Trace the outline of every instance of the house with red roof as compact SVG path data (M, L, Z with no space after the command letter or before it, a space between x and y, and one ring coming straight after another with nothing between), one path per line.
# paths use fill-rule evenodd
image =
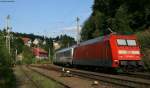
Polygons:
M30 47L32 42L31 43L31 39L26 37L25 37L21 39L23 40L23 41L26 46Z
M41 48L33 48L32 51L34 56L38 59L48 59L48 52Z

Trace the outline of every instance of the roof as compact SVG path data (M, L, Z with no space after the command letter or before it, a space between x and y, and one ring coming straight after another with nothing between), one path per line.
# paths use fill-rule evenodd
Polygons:
M65 52L65 51L73 49L79 46L82 46L95 43L98 41L103 41L107 40L112 36L116 36L120 38L124 37L122 38L126 37L127 38L135 38L135 36L133 35L119 35L115 33L112 33L112 34L98 37L96 38L85 41L84 41L77 45L74 45L70 47L66 48L56 51L56 53Z
M23 38L22 39L24 43L29 43L27 42L31 40L32 39L25 37Z
M48 52L41 48L33 48L33 52L37 52L44 53L48 53Z
M63 52L74 49L76 46L77 45L73 45L73 46L66 48L64 48L60 50L56 51L56 53L60 53Z

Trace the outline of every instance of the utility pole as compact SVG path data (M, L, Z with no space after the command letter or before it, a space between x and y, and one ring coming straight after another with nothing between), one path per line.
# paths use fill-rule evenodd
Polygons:
M80 27L79 22L80 20L78 16L76 20L77 22L77 45L80 44Z
M10 55L10 35L11 31L10 22L10 16L9 14L6 18L6 27L5 25L6 33L6 47L8 48L9 52Z
M17 61L17 56L18 52L16 48L15 55L15 65Z
M51 54L50 56L51 51L50 53L50 47L48 51L48 55L49 61L53 62L51 60Z

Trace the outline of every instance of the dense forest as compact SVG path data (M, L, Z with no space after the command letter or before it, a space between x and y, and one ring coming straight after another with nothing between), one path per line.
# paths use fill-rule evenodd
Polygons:
M92 13L90 17L86 20L82 29L81 34L82 40L87 40L98 36L101 35L109 34L110 32L109 28L111 31L116 32L120 34L132 34L136 32L145 30L149 28L150 26L150 0L94 0L94 4L92 7L93 12Z
M150 0L94 0L94 3L92 7L92 11L93 11L89 18L85 21L83 27L81 31L81 40L83 41L94 38L100 36L106 35L112 33L110 32L115 32L118 34L133 34L137 35L139 44L141 45L141 53L144 54L143 59L143 60L145 63L146 67L150 69L150 45L149 47L150 43Z
M69 47L76 44L76 43L75 39L69 36L67 36L66 34L64 35L57 36L54 40L56 41L60 41L59 42L61 46L60 49L63 48Z

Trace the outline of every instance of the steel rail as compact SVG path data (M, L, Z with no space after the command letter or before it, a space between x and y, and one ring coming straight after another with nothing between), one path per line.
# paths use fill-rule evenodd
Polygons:
M44 74L43 74L40 72L34 69L29 66L26 67L33 71L49 79L54 81L63 86L66 88L71 88L69 86L58 81Z
M114 75L101 73L92 72L86 71L76 70L68 68L64 68L67 70L70 70L73 75L81 76L82 77L91 79L105 82L121 86L125 87L134 88L145 88L150 87L150 83L149 80L137 78L125 76L118 75ZM46 69L52 69L57 71L61 71L61 68L63 67L58 67L58 66L56 67L52 66L54 67L50 67L49 65L47 66L36 66L34 67L38 67Z
M123 75L131 77L140 78L150 80L150 73L146 73L136 72L130 73L132 72L128 72L126 73L122 73L119 75Z
M23 72L25 76L29 79L36 88L42 88L34 81L33 81L31 77L30 78L27 72L26 72L22 66L20 66L21 71Z

